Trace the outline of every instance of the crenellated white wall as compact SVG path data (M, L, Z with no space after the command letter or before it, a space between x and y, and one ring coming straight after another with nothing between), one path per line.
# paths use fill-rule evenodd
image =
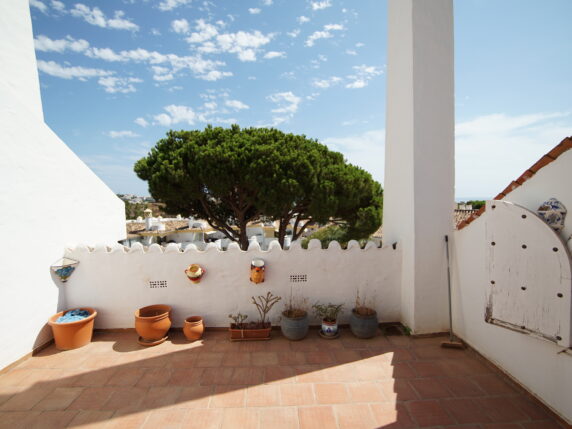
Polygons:
M112 243L125 237L124 204L57 136L43 121L28 1L24 0L0 1L0 143L0 234L4 244L0 251L0 301L3 305L0 321L3 345L0 355L0 369L14 362L51 338L51 333L46 324L48 317L60 310L60 285L51 274L50 265L62 256L66 243L97 242Z
M251 296L265 295L268 290L284 299L271 313L273 322L277 322L280 312L293 287L294 295L306 296L309 304L319 301L345 304L346 310L340 321L344 324L355 301L357 289L373 303L381 321L395 322L400 320L400 291L401 249L389 247L378 248L372 242L362 250L356 242L351 242L347 250L342 250L337 242L332 242L328 249L321 249L319 240L312 240L307 251L296 244L286 252L275 242L268 251L261 251L257 243L252 243L248 251L241 251L234 242L227 251L220 251L211 243L204 252L189 247L182 253L174 243L164 249L155 243L146 252L140 244L129 249L119 245L111 247L99 246L92 249L82 245L68 250L65 254L81 262L64 287L66 308L89 306L97 308L96 328L134 328L134 310L150 304L167 304L172 306L174 325L181 326L185 318L192 315L204 316L206 325L212 327L226 327L229 323L228 314L240 312L249 315L249 321L257 318L256 308L251 304ZM260 258L266 262L265 282L257 285L249 281L251 259ZM207 271L199 285L190 282L183 271L192 263L198 263ZM290 283L290 274L307 274L307 283ZM151 289L148 281L167 281L167 287Z
M488 273L487 231L490 209L486 210L480 217L463 229L455 232L452 244L453 328L458 336L517 380L523 386L572 424L572 353L554 343L484 322L487 291L490 286L490 279ZM572 151L568 151L507 196L506 200L519 203L533 211L544 201L551 197L559 198L571 211L572 207L572 196L569 184L572 183ZM530 229L514 238L519 241L515 247L520 247L520 241L532 245L546 242L545 237L536 236L534 230ZM536 269L532 263L526 267L530 278L535 278L547 261L538 257ZM572 285L568 278L568 285L562 292L568 295L572 293ZM518 215L515 220L506 225L507 229L513 227L512 223L523 222ZM567 236L572 220L569 214L566 222ZM545 227L544 234L550 234L556 241L556 234ZM543 286L536 283L534 287Z

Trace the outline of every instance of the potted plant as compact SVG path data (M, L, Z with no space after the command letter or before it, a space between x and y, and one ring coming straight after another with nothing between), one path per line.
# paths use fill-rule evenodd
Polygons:
M94 320L97 315L95 308L83 307L82 308L72 309L60 312L50 317L47 323L51 326L54 337L56 348L60 350L69 350L78 348L87 344L91 341L94 324Z
M366 297L360 298L359 289L356 294L355 306L352 310L350 317L350 328L352 332L356 337L364 339L371 338L377 333L378 325L377 313L373 308L373 302L366 302Z
M231 323L229 330L229 336L231 341L250 340L265 340L270 339L271 323L266 320L267 315L275 304L281 300L281 297L275 296L270 292L265 296L252 297L252 302L256 307L260 317L257 322L245 322L248 316L238 313L237 315L229 314L234 323Z
M201 339L204 331L204 322L202 316L192 316L185 319L184 323L183 332L186 338L190 341L195 341Z
M141 308L135 311L135 327L136 331L139 335L139 344L146 346L151 346L160 344L167 339L167 333L171 326L171 321L170 316L172 308L167 305L158 304Z
M327 338L335 338L339 335L338 328L337 318L343 311L343 304L338 304L338 305L329 303L325 304L316 303L312 307L316 316L322 320L321 327L320 335Z
M294 298L291 293L290 298L285 307L282 313L281 322L281 330L283 335L290 340L296 341L305 338L308 332L309 324L309 320L308 313L306 309L307 304L307 300L301 297L297 298Z

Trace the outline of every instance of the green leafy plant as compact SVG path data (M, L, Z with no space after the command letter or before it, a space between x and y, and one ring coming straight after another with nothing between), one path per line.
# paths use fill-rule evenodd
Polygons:
M339 305L329 303L327 304L321 304L317 302L312 307L315 315L322 320L330 322L335 322L339 315L343 313L343 304L337 304Z
M227 316L234 321L234 326L238 329L243 329L244 327L245 322L248 317L247 315L241 314L240 312L235 315L231 314Z

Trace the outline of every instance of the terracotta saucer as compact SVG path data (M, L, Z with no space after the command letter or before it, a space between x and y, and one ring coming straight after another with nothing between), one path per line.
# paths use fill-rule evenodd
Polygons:
M169 338L166 336L158 340L146 340L141 337L138 338L138 343L143 346L153 346L158 345L162 343Z
M336 335L330 336L323 334L323 333L320 329L319 333L320 337L324 338L325 339L331 340L332 339L336 339L340 337L340 333L338 329L338 333L337 331Z

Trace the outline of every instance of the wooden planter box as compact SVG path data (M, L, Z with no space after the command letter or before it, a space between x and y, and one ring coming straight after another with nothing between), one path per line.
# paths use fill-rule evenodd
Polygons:
M234 324L231 324L229 331L229 339L232 341L255 341L268 340L270 339L271 325L266 328L258 329L241 329L237 328Z

